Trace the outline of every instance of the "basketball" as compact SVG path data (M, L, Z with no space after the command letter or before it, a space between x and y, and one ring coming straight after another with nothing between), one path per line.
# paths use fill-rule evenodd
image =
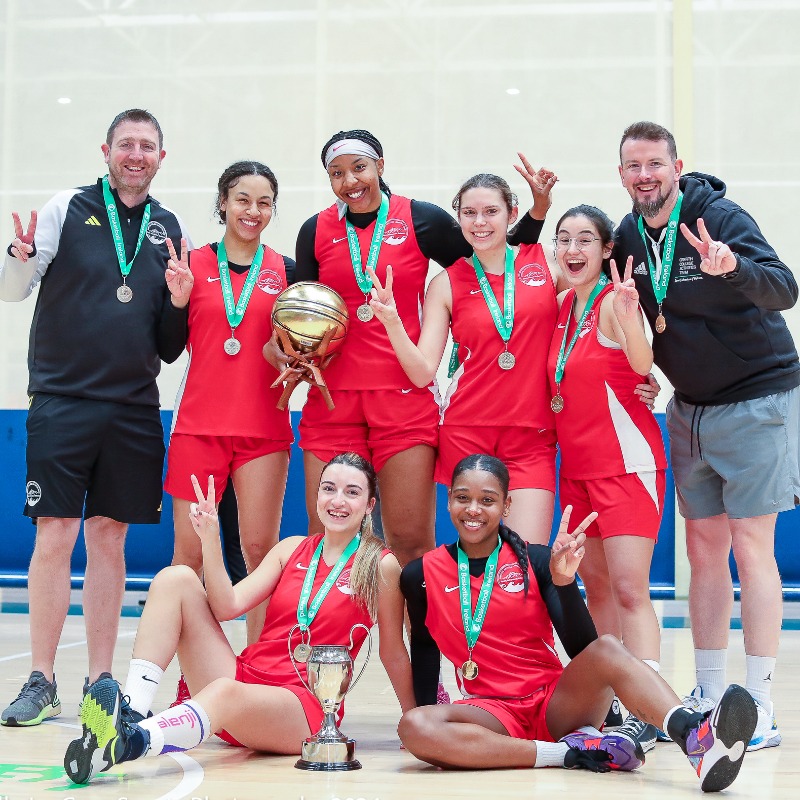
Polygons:
M307 354L315 351L328 331L333 328L334 332L328 347L327 353L335 351L343 342L349 326L349 316L345 301L337 292L321 283L309 281L295 283L283 291L276 299L272 313L273 328L277 331L281 330L285 331L294 348L300 353Z

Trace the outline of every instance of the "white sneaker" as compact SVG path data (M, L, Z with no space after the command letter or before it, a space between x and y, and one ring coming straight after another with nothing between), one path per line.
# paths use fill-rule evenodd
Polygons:
M704 696L702 689L698 684L690 695L682 697L682 704L686 707L699 713L704 714L713 710L716 704L713 700Z
M782 738L777 726L774 714L774 708L771 702L768 709L757 702L756 704L758 717L756 728L750 741L747 748L748 752L755 751L766 748L780 746Z

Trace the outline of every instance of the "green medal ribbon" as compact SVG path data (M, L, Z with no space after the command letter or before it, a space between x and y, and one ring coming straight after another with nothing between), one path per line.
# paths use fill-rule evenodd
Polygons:
M323 549L324 536L320 541L313 555L303 583L297 609L297 618L301 631L307 631L329 591L341 573L350 557L358 549L362 534L358 532L345 549L309 605L309 599Z
M149 202L145 206L134 255L129 264L127 260L125 246L120 225L115 201L109 185L108 176L104 176L102 180L102 188L106 209L118 259L120 271L122 275L124 283L131 270L133 262L138 254L146 232L151 216L151 206Z
M355 228L345 216L346 231L352 264L357 284L366 297L369 293L373 285L371 279L363 267L359 240ZM375 272L380 251L383 241L383 236L388 216L389 204L389 197L383 193L375 226L372 237L366 265Z
M264 249L259 245L252 261L248 274L238 301L234 302L226 249L222 239L217 246L217 256L220 281L227 319L230 326L232 334L235 329L242 321L252 293L258 279L263 258Z
M648 263L650 276L660 315L662 305L666 295L675 253L675 243L678 235L680 210L682 205L683 193L679 192L676 203L669 217L665 239L664 250L660 275L656 279L656 272L647 238L645 233L643 219L641 214L638 219L638 229L645 247Z
M457 546L459 589L460 602L463 624L470 656L479 637L487 611L493 587L502 540L498 537L498 542L496 547L488 558L475 610L474 617L472 613L472 605L471 588L468 555L460 548L460 541Z
M507 245L504 272L504 309L502 313L488 279L480 262L474 253L472 257L472 262L482 294L490 312L496 328L506 346L511 336L514 322L515 285L514 274L514 254L512 248Z
M565 326L564 333L557 360L555 372L555 381L558 386L562 381L567 361L579 337L583 325L588 315L591 311L594 303L597 297L609 282L607 276L603 273L601 273L597 284L592 291L588 299L575 331L568 345L567 344L567 337L569 326L569 317Z
M447 377L452 378L459 366L459 344L454 341L451 352L450 360L449 360Z

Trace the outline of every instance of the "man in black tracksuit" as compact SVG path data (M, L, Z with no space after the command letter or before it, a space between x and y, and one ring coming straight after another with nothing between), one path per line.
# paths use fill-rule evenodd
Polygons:
M83 517L87 559L83 595L89 659L89 681L110 672L125 582L124 545L128 524L159 522L164 448L156 380L162 361L173 362L185 348L190 272L169 259L167 239L177 242L186 237L177 215L148 195L150 184L165 154L160 126L149 112L133 108L115 117L102 148L109 175L90 185L58 193L32 219L26 232L15 213L16 235L0 268L0 300L21 301L40 283L30 334L26 515L36 520L37 535L28 578L33 671L18 698L2 712L2 725L29 727L61 712L54 675L55 653L69 605L70 559Z
M793 307L798 295L797 283L746 211L725 197L726 185L715 177L698 173L683 175L672 134L651 122L632 124L621 137L619 174L634 203L633 212L624 218L615 235L616 264L631 258L641 305L653 331L654 358L676 390L667 410L672 463L681 514L685 517L691 579L689 600L698 685L687 701L705 710L718 700L726 686L725 667L733 594L728 555L733 547L741 584L742 619L747 655L747 686L757 703L759 724L748 749L754 750L781 744L769 695L782 619L782 590L774 554L774 531L777 512L793 508L800 495L798 460L800 401L800 362L781 311Z

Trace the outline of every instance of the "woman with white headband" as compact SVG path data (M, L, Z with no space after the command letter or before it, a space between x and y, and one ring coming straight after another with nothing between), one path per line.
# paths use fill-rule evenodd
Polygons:
M433 479L439 416L433 385L417 388L406 376L394 352L385 329L369 305L372 283L367 267L384 282L389 264L395 277L394 289L398 311L409 335L415 342L420 335L420 313L430 260L446 267L472 252L455 220L438 206L392 194L383 179L384 163L381 143L367 131L354 130L337 133L325 145L321 154L337 203L306 221L298 234L296 255L298 280L318 280L334 289L344 297L352 320L346 344L324 373L336 407L329 412L319 392L311 389L300 425L311 533L320 529L313 504L321 468L334 453L351 449L372 460L379 474L382 519L387 542L403 565L434 546L435 493ZM547 195L534 193L533 214L543 222Z

